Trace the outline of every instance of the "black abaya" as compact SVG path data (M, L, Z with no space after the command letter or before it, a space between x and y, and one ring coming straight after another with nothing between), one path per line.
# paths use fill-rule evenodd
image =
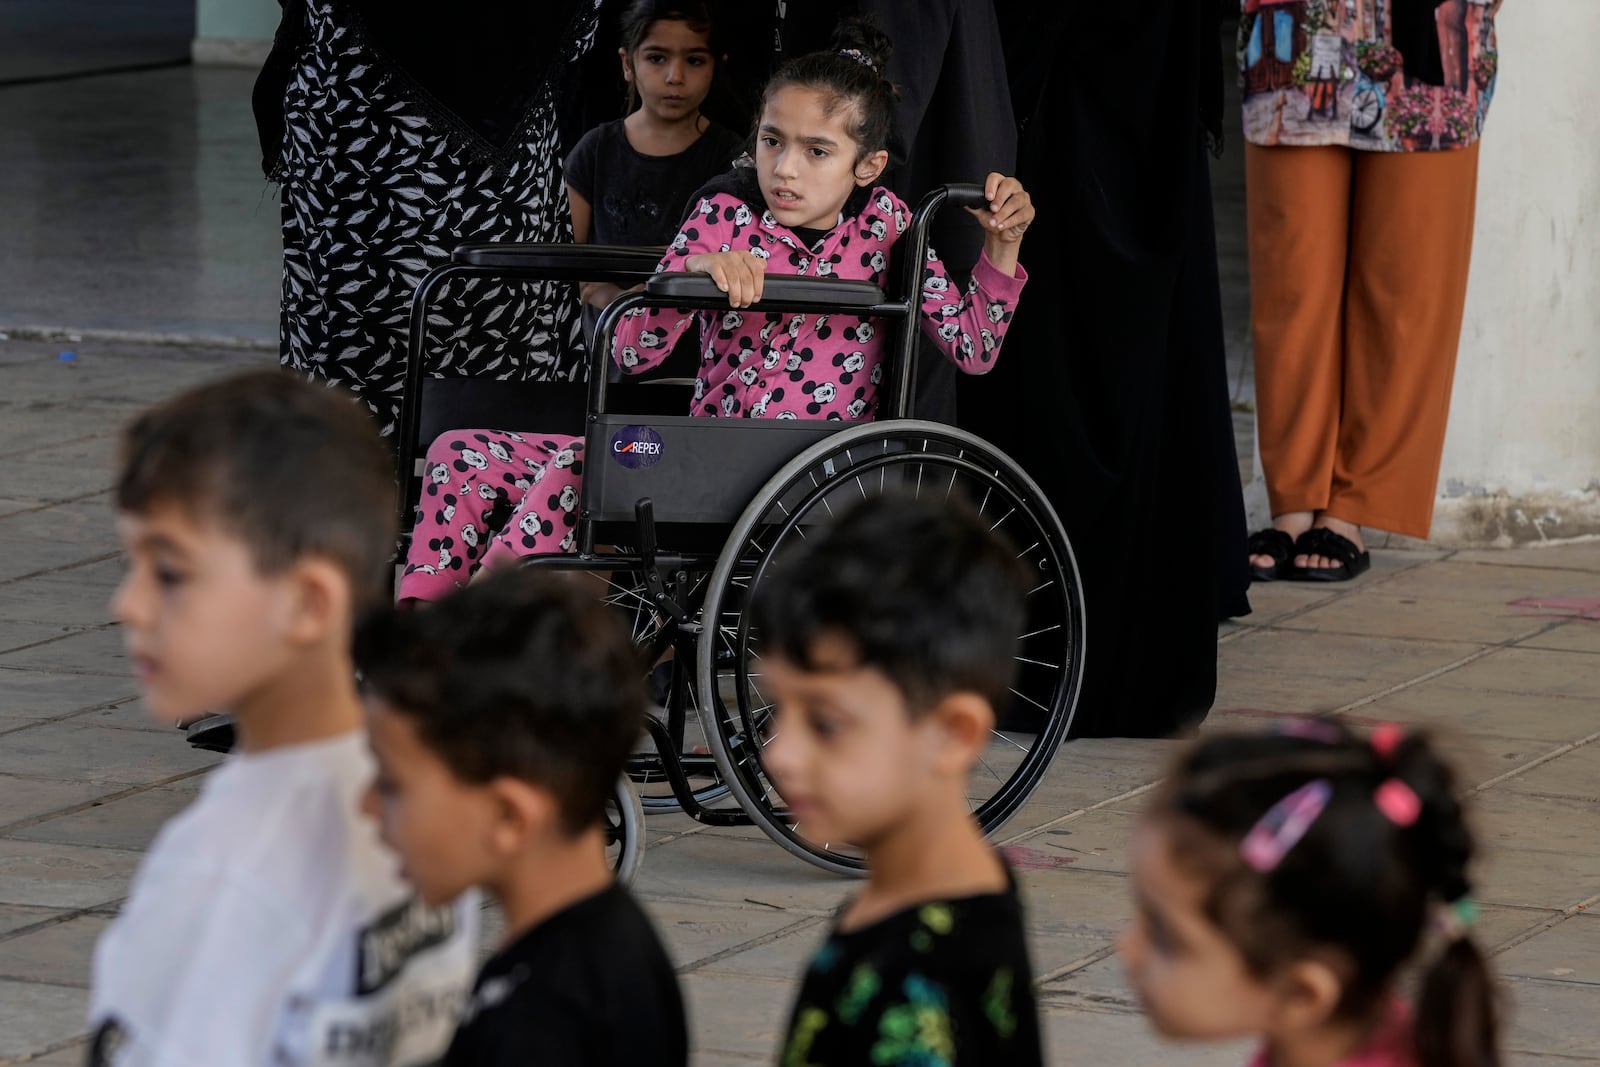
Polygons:
M1087 639L1084 682L1073 736L1162 736L1186 731L1206 716L1215 698L1218 620L1248 611L1244 513L1227 393L1219 289L1206 154L1218 44L1214 17L1194 0L1147 0L1114 5L1002 6L1011 87L1020 123L1018 174L1039 207L1022 252L1031 277L995 373L962 383L962 422L1012 453L1040 483L1068 528L1084 580Z

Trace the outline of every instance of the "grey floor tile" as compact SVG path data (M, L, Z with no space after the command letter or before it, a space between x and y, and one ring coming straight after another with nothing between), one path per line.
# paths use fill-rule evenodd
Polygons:
M705 900L735 904L753 902L798 916L831 913L860 883L827 873L793 857L769 839L751 840L695 834L649 851L634 887L646 900L656 897Z
M16 539L96 546L103 552L118 549L114 510L105 503L91 501L60 505L22 513L0 516L0 542Z
M131 699L137 692L134 679L115 676L57 672L46 669L5 665L4 657L0 657L0 730L16 724L20 721L56 718L71 712ZM0 752L6 745L0 741Z
M0 736L0 774L26 774L72 780L144 786L175 775L215 764L218 756L189 748L175 730L172 735L80 724L70 721L38 724Z
M100 558L116 547L103 541L89 543L43 539L37 540L8 537L4 529L0 527L0 581L29 576L40 576L57 572L60 568L77 566L89 560ZM8 466L14 461L0 460L0 465Z
M1600 1000L1600 916L1577 915L1513 948L1495 958L1495 969L1500 974L1586 984L1594 988L1594 995Z
M54 670L127 679L131 685L131 672L120 627L88 630L70 633L50 642L0 654L0 667Z
M1600 697L1600 675L1590 657L1576 653L1520 648L1502 649L1451 672L1448 679L1451 684L1504 693L1573 697L1592 701Z
M1475 878L1474 897L1482 902L1562 911L1600 893L1600 854L1592 849L1581 852L1549 851L1503 846L1492 852L1490 860Z
M1274 624L1288 629L1413 639L1492 644L1526 638L1542 629L1547 623L1502 605L1469 605L1412 595L1395 595L1375 591L1326 603Z
M81 989L33 983L0 980L0 1057L22 1057L55 1048L84 1033L86 1028L87 992Z
M1041 1006L1047 1062L1063 1066L1106 1067L1113 1065L1171 1065L1185 1067L1233 1067L1248 1062L1254 1050L1252 1042L1240 1041L1215 1044L1175 1043L1159 1038L1140 1014L1086 1010L1045 1001Z
M1114 872L1083 870L1067 867L1048 869L1016 869L1015 874L1030 929L1052 932L1077 938L1107 942L1115 938L1132 915L1131 890L1126 876Z
M25 1061L28 1067L82 1067L86 1056L86 1039L71 1042L54 1052L41 1056L31 1057Z
M1555 982L1519 980L1510 981L1511 1008L1504 1046L1513 1053L1514 1062L1525 1062L1522 1057L1569 1057L1581 1061L1597 1059L1596 1050L1600 1048L1600 1013L1594 1009L1600 994L1593 986Z
M739 903L720 903L657 898L646 901L645 906L667 946L676 966L687 967L702 964L710 957L738 949L752 941L771 937L786 928L801 926L811 932L807 934L814 942L823 928L820 917L794 915L764 907ZM763 941L760 947L750 950L764 954L770 941Z
M717 973L743 975L778 981L794 981L802 975L813 955L827 937L828 923L820 918L813 918L809 925L758 945L717 959L703 968Z
M9 621L39 622L81 627L106 625L114 621L110 608L111 588L106 586L76 587L69 582L52 581L44 578L33 578L0 585L0 616Z
M1460 735L1511 735L1559 743L1579 740L1600 729L1600 715L1596 714L1594 700L1578 696L1562 696L1543 693L1509 693L1484 687L1496 677L1492 665L1475 675L1484 685L1463 685L1456 671L1387 696L1358 710L1361 716L1370 720L1395 721L1418 726L1429 726Z
M152 718L143 700L137 697L132 697L113 706L92 710L74 717L74 721L81 723L157 733L170 738L182 738L182 734L171 721Z
M44 778L15 774L0 774L0 827L78 806L118 791L124 787L119 785L62 778ZM0 751L4 750L6 738L0 735Z
M1600 654L1600 615L1571 621L1521 642L1522 647L1596 654Z
M1280 630L1256 631L1230 645L1228 660L1219 665L1219 689L1236 664L1253 664L1258 669L1312 685L1327 683L1361 683L1371 692L1442 668L1476 651L1482 646L1472 642L1423 641L1361 634L1305 633Z
M112 472L97 466L90 468L68 466L24 459L6 460L1 490L7 498L38 503L64 502L80 497L87 493L103 491L111 486Z
M1600 741L1577 748L1512 779L1504 783L1508 789L1516 792L1576 798L1600 804Z
M1127 872L1130 835L1139 818L1135 813L1113 810L1100 810L1022 839L1018 844L1032 850L1034 861L1052 866L1071 866L1076 870ZM1014 866L1024 862L1016 853L1007 853Z
M1507 566L1497 563L1472 563L1450 559L1388 577L1374 590L1390 596L1411 597L1426 600L1501 606L1530 598L1595 596L1597 591L1597 579L1592 575L1565 569Z
M106 906L124 897L143 854L117 850L46 844L0 839L0 903L59 908L92 908Z
M13 839L144 851L148 847L163 824L194 802L193 792L159 788L104 802L75 813L45 820L6 835Z
M1593 848L1600 828L1600 801L1526 794L1519 789L1521 778L1514 778L1481 793L1472 800L1473 823L1480 840L1491 855L1496 847L1524 847L1550 851L1585 851Z
M93 949L97 939L111 920L102 915L80 915L66 921L0 942L0 978L46 982L54 985L88 987L91 979Z
M1522 566L1548 569L1565 568L1600 573L1600 540L1592 540L1588 542L1499 550L1463 550L1453 557L1457 561L1509 567Z
M771 979L706 969L690 973L683 978L695 1063L703 1057L711 1061L727 1055L759 1057L771 1062L785 1033L794 990L793 979Z
M65 636L78 631L80 628L57 623L18 622L6 621L0 617L0 654ZM4 701L4 693L0 691L0 701Z
M15 905L0 905L0 937L20 929L48 921L61 919L70 914L70 911L55 908Z

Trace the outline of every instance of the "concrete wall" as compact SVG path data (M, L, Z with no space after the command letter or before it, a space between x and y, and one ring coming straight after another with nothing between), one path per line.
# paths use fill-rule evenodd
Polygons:
M1498 23L1501 77L1482 147L1478 215L1468 303L1440 483L1433 541L1446 544L1513 544L1600 535L1600 112L1594 72L1595 46L1600 40L1600 5L1591 0L1514 0L1503 7Z
M282 12L278 0L196 0L196 33L191 55L197 64L257 66L264 60Z

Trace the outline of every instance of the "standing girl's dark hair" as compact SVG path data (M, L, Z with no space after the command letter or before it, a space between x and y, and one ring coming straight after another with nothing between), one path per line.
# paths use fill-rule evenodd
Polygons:
M1174 859L1210 884L1203 905L1208 917L1237 948L1254 977L1266 978L1297 959L1330 949L1346 958L1348 971L1334 1015L1347 1021L1375 1017L1381 1010L1403 965L1418 953L1431 926L1446 940L1426 965L1415 1017L1414 1042L1420 1067L1499 1067L1494 989L1485 958L1470 935L1469 864L1474 848L1451 772L1425 735L1386 725L1364 739L1330 721L1317 720L1276 734L1215 736L1182 756L1149 812L1169 833ZM1326 801L1299 838L1292 838L1265 862L1250 861L1242 842L1290 797L1309 788L1321 791Z
M850 133L858 146L857 161L889 145L898 90L887 78L886 67L894 46L886 34L866 18L852 17L839 23L830 48L800 56L780 66L764 88L756 123L774 92L793 85L822 93L824 114L831 116L841 107L852 106L857 110Z
M714 25L709 5L701 0L633 0L620 18L620 45L631 66L637 66L637 54L655 23L661 21L682 21L694 32L706 34L716 63L717 43L714 37ZM624 115L633 112L641 102L635 83L631 81L627 85Z

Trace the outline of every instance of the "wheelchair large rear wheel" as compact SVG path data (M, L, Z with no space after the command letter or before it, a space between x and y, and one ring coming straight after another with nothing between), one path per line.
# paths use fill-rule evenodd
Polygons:
M968 802L983 832L991 835L1022 806L1044 775L1069 728L1081 680L1084 651L1083 603L1078 572L1064 528L1036 484L1013 460L973 435L940 424L903 420L853 426L807 449L770 479L740 517L711 577L704 602L697 668L704 704L713 717L712 747L725 784L756 823L786 850L823 868L847 874L864 870L864 854L848 842L814 839L788 809L762 763L762 750L775 738L773 706L762 689L760 641L745 610L750 594L784 551L857 501L889 490L916 497L962 498L1014 546L1033 579L1027 595L1027 626L1018 636L1016 677L1009 706L996 708L997 724L969 780Z

